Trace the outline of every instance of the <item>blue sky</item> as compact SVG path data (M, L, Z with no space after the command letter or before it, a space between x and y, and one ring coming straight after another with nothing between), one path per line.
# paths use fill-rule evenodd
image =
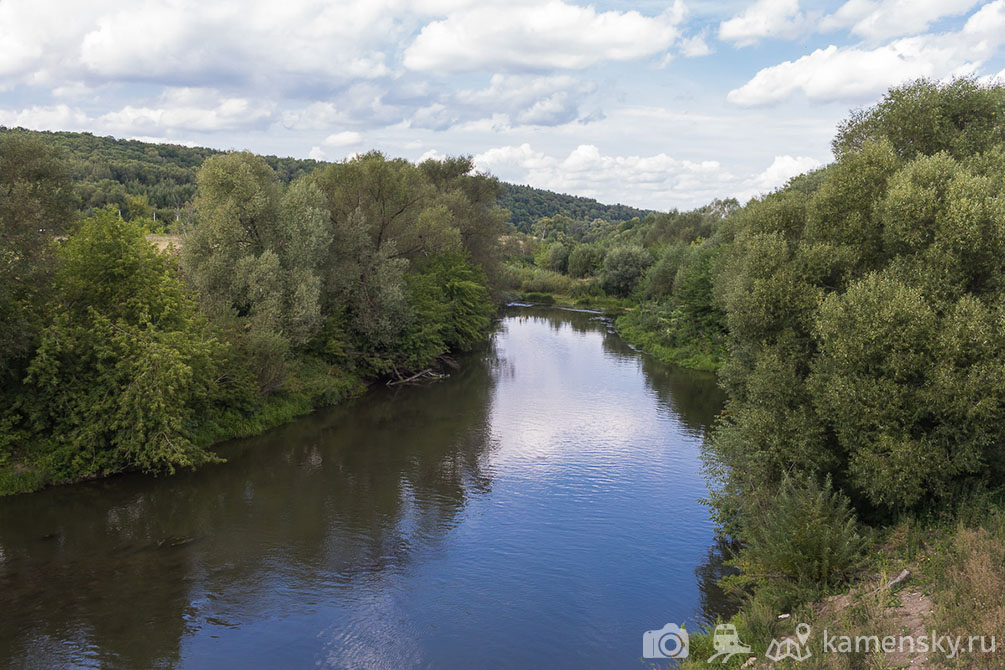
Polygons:
M692 0L582 3L577 0L337 0L148 1L0 0L0 125L92 133L338 161L369 148L413 160L459 154L474 156L477 167L508 181L654 209L692 208L720 196L746 198L775 188L791 176L829 161L833 130L852 108L874 104L890 86L921 76L937 79L969 74L992 82L1005 70L1005 0L849 0L845 2Z

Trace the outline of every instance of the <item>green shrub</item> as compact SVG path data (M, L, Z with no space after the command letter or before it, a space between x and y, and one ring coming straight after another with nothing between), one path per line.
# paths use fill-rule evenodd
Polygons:
M546 304L550 305L555 303L555 298L551 295L546 293L532 292L529 292L521 294L521 299L527 302L533 302Z
M847 577L861 562L865 543L847 497L832 488L830 480L821 485L812 479L793 476L784 479L777 493L762 512L760 518L748 520L748 543L741 555L739 563L747 576L769 576L799 582L813 582L819 584L833 584Z

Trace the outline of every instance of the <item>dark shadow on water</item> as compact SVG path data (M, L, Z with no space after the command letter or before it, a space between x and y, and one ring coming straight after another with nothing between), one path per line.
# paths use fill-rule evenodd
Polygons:
M416 557L444 547L473 497L491 495L495 483L487 461L494 447L490 419L494 392L499 380L514 374L514 362L502 359L493 345L463 358L461 368L445 382L417 387L376 388L349 405L315 413L258 437L232 442L221 449L229 462L164 479L133 475L0 500L0 658L13 667L109 666L145 668L174 667L182 662L182 641L208 622L225 628L232 619L246 625L266 612L277 618L310 611L347 590L404 573ZM603 333L604 352L640 369L648 387L690 432L704 433L721 405L721 392L706 378L669 368L635 352L615 335L609 322L591 313L536 309L505 312L519 319L544 320L555 332ZM713 584L724 569L714 546L697 574L703 610L711 616L727 613L731 606Z

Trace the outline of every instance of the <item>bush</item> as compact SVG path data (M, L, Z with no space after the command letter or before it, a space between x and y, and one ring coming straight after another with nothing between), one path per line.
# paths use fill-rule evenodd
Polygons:
M529 292L521 294L521 299L527 302L533 302L551 305L555 303L554 297L550 294L534 292Z
M520 283L518 287L521 292L530 292L549 293L567 295L571 290L574 283L571 279L556 272L539 268L522 268L520 272Z
M797 582L813 582L819 584L833 584L847 577L861 561L865 544L847 497L833 489L829 480L823 486L812 479L793 476L784 479L777 494L768 504L761 517L747 521L749 542L741 554L740 566L748 576L769 575Z

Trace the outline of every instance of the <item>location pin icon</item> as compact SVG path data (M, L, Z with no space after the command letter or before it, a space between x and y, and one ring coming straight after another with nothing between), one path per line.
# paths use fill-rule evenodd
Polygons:
M801 645L805 645L806 641L810 635L811 629L809 625L805 623L801 623L797 625L796 632Z

